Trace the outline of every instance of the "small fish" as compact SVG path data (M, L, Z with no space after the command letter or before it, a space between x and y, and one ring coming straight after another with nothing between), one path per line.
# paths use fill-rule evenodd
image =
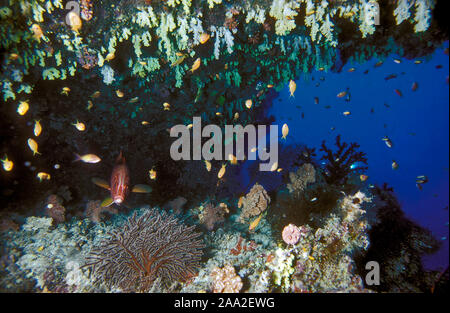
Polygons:
M93 164L97 163L101 161L101 158L94 154L88 154L80 156L81 155L75 154L76 158L73 162L80 161L80 160L85 163L89 163Z
M338 98L342 98L346 96L347 95L347 91L341 91L343 92L339 92L337 95Z
M22 116L26 114L28 112L29 108L29 104L28 101L30 100L25 100L27 101L20 101L19 105L17 109L17 113Z
M315 197L310 200L312 202L313 202L317 201L317 197Z
M15 61L13 60L17 60L19 57L20 56L16 53L12 53L9 55L9 59Z
M391 166L393 170L397 170L399 166L397 162L394 160L393 159L392 164Z
M360 177L361 182L365 182L368 178L368 176L363 174L361 174Z
M61 93L63 95L69 96L68 95L71 90L69 87L63 87Z
M396 64L400 64L401 62L401 60L399 59L393 59L393 60Z
M203 161L205 162L205 165L208 172L210 172L212 167L210 162L207 160Z
M130 105L131 104L135 104L134 103L138 102L139 98L140 97L135 97L129 100Z
M216 112L216 116L222 116L222 113L220 112Z
M267 88L273 88L275 86L271 84L269 84L268 83Z
M277 172L281 172L283 169L282 168L278 168L277 171Z
M417 176L416 181L416 183L420 184L424 184L428 182L428 180L427 176L423 175L419 176Z
M141 124L144 125L148 125L151 124L147 121L142 121Z
M35 121L34 131L34 135L37 137L41 134L42 130L42 127L40 123L40 120L36 120L38 121Z
M296 89L296 85L295 81L291 80L290 79L289 85L290 97L294 97L294 93Z
M101 92L99 91L94 92L91 96L91 98L95 98L94 99L98 98L101 94Z
M416 64L420 64L423 62L420 60L415 60L414 63Z
M323 107L326 109L330 109L331 107L331 105L327 105Z
M319 98L317 97L314 98L314 102L317 106L319 103Z
M387 147L392 148L393 146L393 144L391 140L386 136L381 139L385 142L385 143Z
M163 107L165 111L171 110L170 109L170 104L166 102L164 104L163 102Z
M243 204L244 196L241 196L239 199L238 204L238 208L241 208Z
M239 118L239 114L237 111L234 115L234 120L240 119Z
M411 89L412 91L416 91L418 88L418 83L417 82L413 82Z
M228 156L228 159L232 165L237 165L238 163L237 159L234 155L230 153Z
M34 139L30 138L29 138L27 142L28 142L28 145L32 152L33 152L33 157L36 153L37 154L41 155L40 154L42 153L38 152L38 145L36 141Z
M80 122L77 119L77 122L72 124L77 130L83 132L81 131L85 131L86 127L84 123Z
M386 108L390 108L390 105L386 103L384 103L384 105Z
M383 61L381 61L377 62L374 66L375 67L381 67L379 66L383 65Z
M262 218L264 213L261 213L258 217L251 222L249 226L249 231L253 231L258 225L260 222Z
M89 112L90 110L93 106L93 102L90 100L88 100L88 103L86 108Z
M441 237L442 242L443 241L447 240L447 237L443 236L444 237Z
M271 167L270 171L273 172L277 170L278 166L278 162L274 162L272 166Z
M246 99L245 106L248 108L246 109L250 109L252 106L252 101L253 100L249 99L247 101Z
M285 123L282 127L282 139L285 139L286 141L286 138L289 132L289 128L287 124Z
M356 69L353 67L349 69L348 72L351 72L349 73L354 72L355 72Z
M369 70L366 70L362 73L364 74L368 74L369 72Z
M39 41L44 36L41 27L37 24L33 24L30 29L33 33L33 38L34 38Z
M355 162L350 165L350 169L353 170L366 166L364 165L366 164L360 161L356 161L358 162Z
M189 123L186 127L188 128L186 129L191 129L193 126L192 122L190 125Z
M138 61L139 64L143 66L146 66L147 64L147 62L145 61Z
M326 70L325 69L324 67L321 67L317 70L322 71Z
M149 177L151 180L155 180L157 176L157 172L152 168L153 169L149 170Z
M201 44L205 44L210 38L210 35L206 33L202 33L200 36L199 40Z
M347 116L351 115L351 112L350 111L347 111L343 112L344 117L345 116Z
M249 151L253 153L257 151L257 147L254 147Z
M386 81L396 78L397 78L397 75L395 74L391 74L387 76L383 79Z
M225 174L226 170L226 164L224 163L219 171L217 176L220 180Z
M394 90L397 95L401 97L403 96L401 91L398 89L396 89Z
M50 180L51 176L50 174L43 172L39 172L37 175L37 177L40 181L41 183L44 180Z
M192 66L191 71L192 73L200 67L201 63L201 59L199 58L197 58L194 62Z
M417 184L416 182L416 186L421 192L423 190L423 186L421 184Z
M117 97L121 98L124 97L124 93L120 90L118 90L120 89L116 90L116 93Z
M180 65L185 60L187 56L186 54L182 54L175 62L171 64L171 67L174 67Z
M6 154L4 158L0 160L2 163L3 169L8 172L12 170L14 166L14 165L13 161L12 161L8 159L7 155Z

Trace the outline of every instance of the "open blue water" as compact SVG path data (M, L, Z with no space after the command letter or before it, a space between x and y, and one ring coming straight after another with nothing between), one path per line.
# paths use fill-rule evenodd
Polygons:
M388 56L382 66L374 67L378 60L373 59L364 64L347 64L340 73L313 72L314 81L302 78L296 81L297 87L294 97L290 97L287 85L274 100L269 112L275 119L274 124L282 125L288 123L290 130L286 144L302 143L310 147L319 147L324 138L330 146L334 143L336 135L340 133L343 141L359 143L362 151L367 153L369 168L368 172L369 183L382 185L385 181L393 188L406 214L421 225L431 230L436 237L443 241L443 247L438 253L424 260L427 268L442 268L448 265L449 260L448 227L449 214L448 210L449 196L449 86L446 80L449 74L449 57L444 53L444 49L437 49L431 58L422 58L422 64L415 64L413 60L402 59L400 64L393 61L399 57L395 55ZM429 179L421 191L416 187L415 178L419 175L426 175ZM338 92L345 91L348 86L351 96L351 101L347 102L342 98L337 97ZM393 148L388 148L382 138L387 135L393 143ZM393 170L391 166L393 159L399 164L399 169ZM419 87L414 93L411 88L413 82L417 82ZM396 74L397 78L385 80L389 74ZM352 115L344 116L343 111L350 111ZM402 98L396 93L395 89L402 91ZM314 97L319 97L319 104L315 104ZM347 72L351 67L355 67L357 71ZM436 68L440 64L442 68Z

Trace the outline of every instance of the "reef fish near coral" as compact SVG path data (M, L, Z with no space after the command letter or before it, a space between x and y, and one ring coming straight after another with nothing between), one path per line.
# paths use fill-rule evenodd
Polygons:
M112 172L109 186L105 181L98 178L93 178L92 181L95 184L103 188L110 190L111 196L107 198L103 201L101 205L105 207L109 206L114 203L119 205L123 204L129 192L130 179L129 170L126 164L125 158L121 151L118 157L117 157L115 165ZM152 190L150 186L141 184L139 185L135 185L131 190L131 192L140 193L148 193Z

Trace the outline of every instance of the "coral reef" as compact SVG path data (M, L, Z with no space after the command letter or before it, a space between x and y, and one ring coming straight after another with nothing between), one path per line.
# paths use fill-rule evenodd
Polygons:
M135 213L121 230L112 233L110 238L93 249L88 257L84 267L89 267L95 277L95 281L105 283L109 289L115 287L128 292L148 292L152 287L156 279L160 278L163 284L168 285L176 280L185 280L195 275L195 271L199 266L203 245L201 240L197 239L200 234L193 232L193 226L189 227L177 223L175 218L163 212L159 213L157 209L150 209L139 217Z
M108 206L110 207L105 207L101 206L101 202L100 200L96 200L94 201L88 201L86 205L85 213L85 217L89 218L92 222L97 223L101 222L103 213L107 212L111 214L118 214L118 209L114 207Z
M248 219L252 217L256 216L260 214L266 210L270 202L270 198L263 186L256 183L250 190L248 194L243 198L242 205L242 209L240 215L238 219L242 224Z
M215 227L216 224L224 223L225 219L225 215L229 213L229 209L225 203L221 203L215 207L212 203L208 203L202 207L202 212L198 215L200 223L204 225L208 231L212 231Z
M66 208L61 204L63 203L61 198L54 194L52 194L47 198L46 211L47 216L51 217L55 223L63 223L65 220L65 214Z

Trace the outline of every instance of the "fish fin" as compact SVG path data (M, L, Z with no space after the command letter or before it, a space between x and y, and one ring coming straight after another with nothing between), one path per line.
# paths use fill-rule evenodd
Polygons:
M106 183L108 182L102 179L98 178L96 178L95 177L90 180L96 185L100 187L104 188L108 190L110 190L110 187L108 183Z
M74 152L75 156L75 160L74 158L73 162L76 162L81 160L81 156L79 154L75 153Z
M111 197L108 197L104 199L101 204L101 207L108 207L115 202L113 200Z
M135 193L149 193L153 190L152 189L150 186L142 184L138 184L133 187L131 191Z

